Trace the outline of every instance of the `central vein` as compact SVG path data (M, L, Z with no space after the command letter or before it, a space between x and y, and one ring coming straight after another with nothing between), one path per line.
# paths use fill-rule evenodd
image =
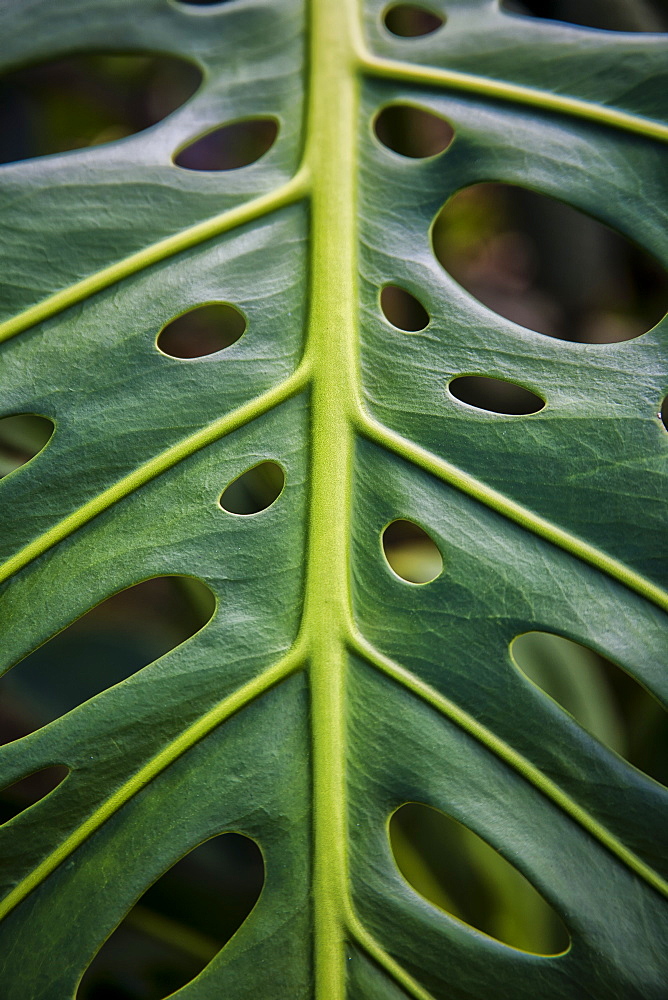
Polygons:
M315 913L315 962L316 996L321 1000L341 1000L345 995L344 918L347 872L345 793L345 721L344 717L345 631L349 607L348 557L353 436L350 407L355 395L357 373L356 210L356 149L358 84L354 50L354 0L311 0L311 84L307 126L308 144L304 155L312 176L311 295L307 351L312 365L312 466L309 539L304 626L311 652L310 666L313 745L314 816L313 904Z

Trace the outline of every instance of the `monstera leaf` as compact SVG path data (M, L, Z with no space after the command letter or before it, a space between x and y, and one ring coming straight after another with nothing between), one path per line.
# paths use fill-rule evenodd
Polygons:
M436 217L452 197L477 185L506 184L567 204L611 228L665 264L665 45L659 35L605 32L523 16L489 0L433 0L422 11L372 0L232 0L210 4L170 0L4 1L0 7L5 74L80 53L168 54L202 70L200 89L164 120L126 139L2 166L2 416L37 415L56 427L42 452L2 481L2 659L19 685L42 645L109 596L152 578L199 580L216 598L211 620L175 649L110 685L101 654L76 661L88 687L28 736L3 735L2 787L59 766L67 777L3 825L2 995L5 1000L143 995L135 991L85 993L84 972L131 908L180 859L222 833L258 844L264 881L257 901L225 948L181 940L204 959L178 995L185 1000L471 998L656 998L667 995L666 789L592 735L520 668L510 644L529 632L567 638L606 657L658 699L666 699L664 592L661 588L661 474L668 438L657 414L668 386L662 324L618 343L583 343L547 335L485 303L438 250ZM424 891L388 827L407 802L472 832L529 881L566 934L560 945L530 948L474 926ZM156 342L176 317L222 303L245 330L230 346L196 358L177 356ZM198 170L201 146L249 121L265 127L263 155ZM530 391L535 413L467 403L453 379L497 379ZM417 579L390 558L388 527L397 522L422 541L432 569ZM225 491L259 466L273 474L263 508L251 514ZM68 695L76 658L70 651L48 661L49 688ZM443 841L441 862L454 871L462 864L456 844ZM410 141L392 118L427 122ZM145 931L169 938L171 923L148 922Z

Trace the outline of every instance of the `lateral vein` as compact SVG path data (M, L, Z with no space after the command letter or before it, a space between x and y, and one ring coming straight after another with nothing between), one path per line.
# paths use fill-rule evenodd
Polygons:
M364 50L359 55L361 71L371 76L423 86L451 89L457 91L534 107L546 111L569 115L664 142L668 142L668 124L578 98L546 92L539 89L459 71L406 63L375 56Z
M449 485L472 497L503 516L611 577L664 610L668 612L668 593L620 561L544 518L452 464L388 428L362 410L355 419L360 433L375 443L398 455Z
M281 681L300 669L304 662L304 651L301 643L297 642L278 662L221 701L185 730L150 760L103 803L0 902L0 921L4 918L85 841L125 804L171 764L225 721Z
M355 629L351 629L350 646L372 666L408 690L471 736L524 778L558 806L629 868L661 894L668 897L668 882L630 850L557 785L530 762L468 713L410 671L378 651Z
M349 903L347 908L346 919L348 931L355 942L414 1000L434 1000L433 996L426 990L389 955L363 925Z
M187 228L134 253L56 293L0 324L0 343L10 339L26 330L124 279L185 250L190 249L226 232L301 200L309 192L309 177L307 168L301 167L293 177L281 187Z
M103 512L141 487L203 448L262 415L302 390L307 384L309 377L309 365L303 362L294 373L277 386L214 421L168 448L140 466L73 512L22 548L0 566L0 584Z

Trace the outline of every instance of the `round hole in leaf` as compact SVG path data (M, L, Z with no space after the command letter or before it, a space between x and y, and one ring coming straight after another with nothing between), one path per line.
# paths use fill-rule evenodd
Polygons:
M437 546L424 529L412 521L404 519L398 519L388 524L382 534L382 547L387 562L395 574L405 581L414 584L425 584L431 582L439 576L443 569L443 558Z
M200 70L192 63L174 56L132 53L75 55L5 73L0 81L0 164L13 161L108 143L139 132L159 122L185 103L198 90L202 77Z
M641 3L613 3L608 0L504 0L502 8L512 13L522 14L541 19L555 20L597 29L638 32L664 32L668 30L668 14L664 4L655 0L645 0Z
M416 297L401 287L394 285L387 285L381 290L380 301L382 310L386 318L393 326L406 332L416 332L425 328L429 322L429 315Z
M194 171L223 171L237 169L254 163L267 153L274 143L278 134L278 122L272 118L249 118L225 124L195 139L176 154L174 161L177 166Z
M660 409L658 416L662 423L665 429L668 430L668 396L665 396L661 404Z
M246 320L240 311L229 303L214 303L196 307L177 317L165 326L158 336L157 345L162 352L172 357L183 359L192 359L216 353L230 346L240 339L246 328Z
M460 376L453 379L448 386L450 393L464 403L486 411L510 415L526 415L538 412L544 408L545 402L538 395L523 387L512 382L491 377L477 376Z
M402 37L415 37L431 34L444 24L445 18L419 5L401 3L393 5L385 12L383 20L386 27L392 34Z
M623 669L598 653L576 642L555 634L535 631L517 636L510 645L512 658L519 670L567 712L585 729L606 746L657 781L668 786L668 714L657 699Z
M23 658L0 679L0 745L29 734L126 679L189 639L209 621L215 609L215 598L207 585L192 577L171 575L149 579L119 592L103 601Z
M220 506L229 513L240 515L251 515L263 511L272 505L282 492L285 482L285 474L280 465L272 461L264 461L252 467L239 476L228 485L220 497Z
M374 132L381 143L392 151L409 158L427 158L441 153L448 148L454 137L454 131L451 125L444 119L430 111L407 104L391 104L382 109L374 120Z
M187 984L204 969L245 922L257 902L264 883L264 862L258 845L251 839L238 833L224 833L201 844L180 860L149 887L102 946L83 976L76 995L77 1000L96 1000L113 997L125 1000L162 1000Z
M591 343L611 343L635 338L654 326L665 315L668 298L668 273L651 255L615 231L561 201L514 185L484 182L461 190L451 197L436 218L432 229L433 251L444 268L471 295L503 317L532 330L560 339Z
M561 954L569 947L570 937L560 917L527 879L484 840L466 826L432 807L418 803L406 803L392 814L389 825L389 837L395 861L402 875L413 889L431 903L460 920L509 946L539 955Z
M64 765L52 765L33 772L0 791L0 824L8 821L43 799L62 783L70 772L68 767Z
M23 466L42 451L54 433L54 424L50 419L36 414L16 414L0 418L0 478Z

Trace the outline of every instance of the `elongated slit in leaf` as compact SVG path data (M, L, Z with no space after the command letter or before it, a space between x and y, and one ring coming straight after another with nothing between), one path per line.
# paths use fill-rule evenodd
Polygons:
M54 424L49 418L34 414L27 413L0 417L0 478L21 467L38 455L46 446L54 433Z
M394 35L407 38L419 37L433 33L445 23L444 17L420 5L399 3L391 6L385 12L383 20L388 31Z
M478 930L512 947L546 956L563 953L569 946L570 938L561 919L528 879L472 830L433 807L417 803L406 803L392 814L389 825L390 842L397 866L412 888L430 902Z
M624 236L568 204L553 197L510 184L486 182L463 188L452 196L438 214L431 229L434 254L449 274L472 296L499 315L529 329L561 340L603 344L634 339L649 330L665 315L668 302L668 272L654 257Z
M272 505L280 495L285 485L285 472L276 462L266 461L253 466L230 483L223 492L220 499L220 506L229 513L240 515L250 515L260 513Z
M382 109L375 118L373 125L376 137L387 148L407 158L422 159L434 156L443 152L449 147L454 138L454 129L446 120L426 109L407 104L391 104Z
M405 519L398 519L387 525L382 534L382 546L385 557L393 572L403 580L415 584L424 584L432 582L443 570L443 558L437 546L424 529L415 523Z
M383 287L380 297L381 308L386 318L393 326L406 332L417 332L425 328L429 323L430 318L426 310L414 295L399 286L391 284Z
M577 26L612 31L635 32L658 32L668 30L668 15L663 4L654 0L645 0L629 3L613 3L607 0L538 0L502 0L501 7L511 13L520 14L541 20L564 22Z
M158 123L184 104L198 89L202 78L200 70L189 60L173 56L144 53L79 54L19 69L3 75L0 79L0 94L5 124L0 142L0 164L100 145L130 136Z
M96 1000L103 997L119 996L126 1000L161 1000L184 986L202 972L245 922L258 900L264 883L264 861L258 845L250 838L230 831L211 838L188 853L147 889L102 946L84 974L76 994L76 1000Z
M182 359L192 359L217 353L237 342L246 330L246 320L240 311L234 306L228 303L209 303L191 309L172 320L162 329L157 339L157 347L166 355Z
M195 171L224 171L238 169L252 164L266 154L275 142L278 135L278 122L272 118L249 118L224 124L194 139L175 154L174 161L178 167Z
M119 592L96 606L24 658L0 680L0 743L8 743L40 728L129 677L178 646L199 631L211 618L215 605L213 594L203 583L191 577L165 576L153 578Z
M8 786L0 790L0 824L7 822L42 800L59 786L71 771L64 765L52 765L34 771Z
M451 380L448 386L449 392L459 400L480 409L507 415L527 415L539 412L545 407L545 402L537 394L518 384L509 381L486 376L458 376Z
M529 632L518 636L511 643L511 656L519 670L604 745L659 782L668 785L668 714L656 698L622 668L587 647L558 635L542 632Z

